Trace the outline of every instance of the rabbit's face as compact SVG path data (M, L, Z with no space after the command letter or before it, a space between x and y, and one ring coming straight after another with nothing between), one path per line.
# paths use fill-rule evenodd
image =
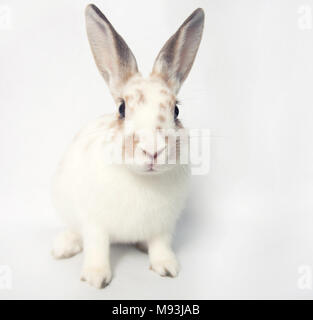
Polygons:
M120 111L118 117L123 121L124 135L124 148L125 156L133 163L129 166L136 171L152 174L163 172L173 168L176 164L180 163L180 153L183 146L186 146L184 139L186 139L186 134L178 118L178 110L176 98L170 89L162 79L153 75L148 79L144 79L138 75L129 80L123 91Z
M119 128L123 128L124 140L124 155L134 162L130 167L138 172L155 173L162 172L174 167L177 163L178 157L180 163L186 163L186 151L183 160L182 153L187 148L180 148L187 145L187 134L183 131L178 118L178 109L176 105L176 96L181 86L187 77L192 66L200 44L204 23L204 12L200 8L194 11L184 22L177 31L165 44L159 53L154 63L151 75L148 79L143 79L138 70L136 59L124 40L117 32L112 25L99 9L92 4L86 7L86 23L88 38L96 64L101 74L108 85L112 95L119 107L118 124Z

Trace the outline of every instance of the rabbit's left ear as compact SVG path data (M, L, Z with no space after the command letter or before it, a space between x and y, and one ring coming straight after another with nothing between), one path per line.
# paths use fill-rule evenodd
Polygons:
M96 64L100 72L107 83L111 92L111 93L116 101L120 98L123 87L130 77L138 73L138 70L136 60L133 54L121 36L116 31L108 20L96 6L91 4L86 7L85 16L86 14L86 25L88 38Z
M201 41L204 24L204 9L198 8L187 18L175 34L167 41L157 57L153 67L152 75L161 76L172 89L175 94L177 94L182 84L187 77L192 66Z

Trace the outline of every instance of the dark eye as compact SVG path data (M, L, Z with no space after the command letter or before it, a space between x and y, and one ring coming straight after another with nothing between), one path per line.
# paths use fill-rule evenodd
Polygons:
M179 114L179 110L177 106L178 105L175 105L174 114L174 119L176 120Z
M123 101L119 107L119 112L121 120L123 118L125 118L125 102Z

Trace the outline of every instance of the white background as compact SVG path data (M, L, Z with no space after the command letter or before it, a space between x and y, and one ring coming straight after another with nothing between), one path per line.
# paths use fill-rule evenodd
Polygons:
M183 269L177 279L164 279L148 270L148 257L129 246L113 246L112 251L113 282L105 290L96 290L78 281L83 255L64 261L54 261L50 255L52 238L63 228L54 216L49 193L50 179L63 152L75 133L89 120L114 110L113 100L93 61L85 32L84 11L87 1L65 0L0 0L0 6L9 6L10 25L0 29L0 265L8 265L12 272L12 290L0 290L0 298L43 298L126 299L267 298L313 298L313 290L299 288L299 268L306 265L307 271L313 270L313 125L313 31L312 26L313 2L308 0L222 0L192 1L100 0L95 2L125 39L136 56L141 72L148 74L159 49L190 13L198 7L204 8L206 15L204 35L194 66L179 95L182 105L180 109L182 122L190 128L208 128L212 131L211 148L211 169L209 175L195 176L188 206L177 228L175 248ZM0 273L0 289L3 283L4 272Z

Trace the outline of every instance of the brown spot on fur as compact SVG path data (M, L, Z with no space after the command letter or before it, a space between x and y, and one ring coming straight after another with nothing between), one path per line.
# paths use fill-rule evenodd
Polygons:
M160 109L161 109L165 110L166 108L164 104L162 103L160 103Z
M145 103L145 99L146 100L144 95L142 91L138 89L136 90L138 95L138 101L136 102L141 103Z
M172 98L168 100L167 103L170 107L172 111L173 111L176 104L176 100L174 96L172 97L170 97Z
M179 129L183 129L184 128L180 120L178 119L176 119L175 122L176 128Z
M116 120L113 121L109 124L108 129L112 129L116 127Z
M158 118L159 121L161 122L165 122L165 117L163 115L159 115Z
M123 125L124 123L123 119L120 119L118 114L117 119L113 120L109 125L108 127L109 129L113 129L117 128L115 129L119 130L123 129Z
M163 89L162 90L161 88L160 93L164 95L169 96L171 95L167 90Z
M134 98L134 96L132 95L127 95L126 94L125 99L126 104L130 103Z
M161 94L165 95L168 99L167 103L170 105L171 105L175 104L176 100L175 96L170 92L164 89L161 89L160 92Z

